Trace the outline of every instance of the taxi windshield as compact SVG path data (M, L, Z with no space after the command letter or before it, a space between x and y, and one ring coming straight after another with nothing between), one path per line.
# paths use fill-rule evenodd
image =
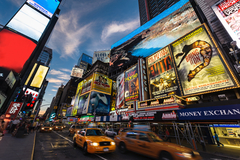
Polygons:
M91 130L87 130L86 135L87 136L103 136L104 134L101 130L95 129L89 129Z
M44 124L43 126L47 127L51 127L51 125L49 124Z
M80 126L76 126L76 129L82 129L84 127Z
M152 133L148 133L148 135L152 140L154 142L162 142L163 140L159 138L156 134Z

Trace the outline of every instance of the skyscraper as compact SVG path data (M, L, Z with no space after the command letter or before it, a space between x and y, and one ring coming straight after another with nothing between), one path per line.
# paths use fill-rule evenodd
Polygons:
M83 73L84 75L85 71L89 68L88 67L92 65L92 57L84 53L82 53L82 54L78 61L77 66L80 66L78 67L84 70Z
M170 7L174 4L180 0L138 0L139 5L140 19L140 24L142 25L144 24L161 13L165 10Z
M46 66L49 66L52 59L52 49L48 48L49 47L44 47L44 48L37 60L37 61L42 63Z

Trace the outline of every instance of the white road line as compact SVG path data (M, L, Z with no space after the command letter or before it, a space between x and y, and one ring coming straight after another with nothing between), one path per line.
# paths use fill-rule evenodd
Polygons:
M66 140L72 143L74 142L65 137L59 134L54 131L53 132Z
M50 143L52 147L53 149L54 147L52 143Z
M99 155L95 154L93 155L95 155L103 160L107 160L107 159Z

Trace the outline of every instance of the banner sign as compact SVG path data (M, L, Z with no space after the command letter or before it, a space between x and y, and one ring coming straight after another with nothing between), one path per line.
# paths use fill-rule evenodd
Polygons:
M237 104L233 105L220 106L210 107L194 108L178 110L177 112L179 121L180 120L229 120L227 119L239 120L240 118L240 106Z
M172 59L170 55L169 48L167 47L165 47L147 58L149 75L150 89L151 98L157 98L164 97L168 95L168 93L172 94L176 94L177 89L178 91L178 86L174 69Z
M154 120L155 116L155 114L158 112L155 111L153 112L145 112L133 113L129 113L130 118L132 116L134 120Z
M112 84L112 80L107 77L106 75L99 73L94 73L94 76L93 89L105 92L108 94L111 94Z
M10 118L11 119L15 119L17 116L23 104L24 103L15 102L11 102L11 103L8 108L8 109L5 114L8 115L10 115L9 119Z
M134 66L126 71L125 72L125 102L129 102L130 100L130 102L134 100L138 100L139 98L139 86L138 73L138 69L137 65L134 65Z
M81 96L80 97L78 101L77 115L87 114L85 113L87 113L87 109L89 100L89 93L86 94Z
M6 82L9 86L11 89L13 87L16 81L16 79L12 71L11 71L5 80Z
M117 86L116 86L117 88L116 103L116 109L119 109L123 107L124 105L124 73L120 74L117 78L117 82L116 80Z
M188 34L171 44L174 58L177 68L178 73L183 90L183 95L189 95L202 92L225 88L228 87L233 87L234 85L233 81L230 76L228 72L219 55L219 53L216 47L211 40L204 26L202 25Z
M71 76L74 77L82 78L82 77L84 70L82 69L77 67L73 67L71 72Z
M108 50L104 51L94 51L93 57L92 60L92 64L93 64L98 60L99 60L105 63L109 63L110 57L109 59L110 55L109 57L110 51L111 50Z

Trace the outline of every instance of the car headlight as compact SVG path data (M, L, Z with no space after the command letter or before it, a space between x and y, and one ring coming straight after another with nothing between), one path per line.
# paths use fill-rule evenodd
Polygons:
M100 145L96 142L90 142L89 145L92 146L97 146Z
M182 152L184 153L176 152L177 156L187 158L192 158L192 155L190 153L186 153Z
M63 128L62 126L61 128Z
M194 155L200 155L198 152L194 151L193 150Z
M52 128L49 129L52 130Z
M111 145L115 145L115 142L111 142Z
M43 130L44 130L44 128L40 128Z

